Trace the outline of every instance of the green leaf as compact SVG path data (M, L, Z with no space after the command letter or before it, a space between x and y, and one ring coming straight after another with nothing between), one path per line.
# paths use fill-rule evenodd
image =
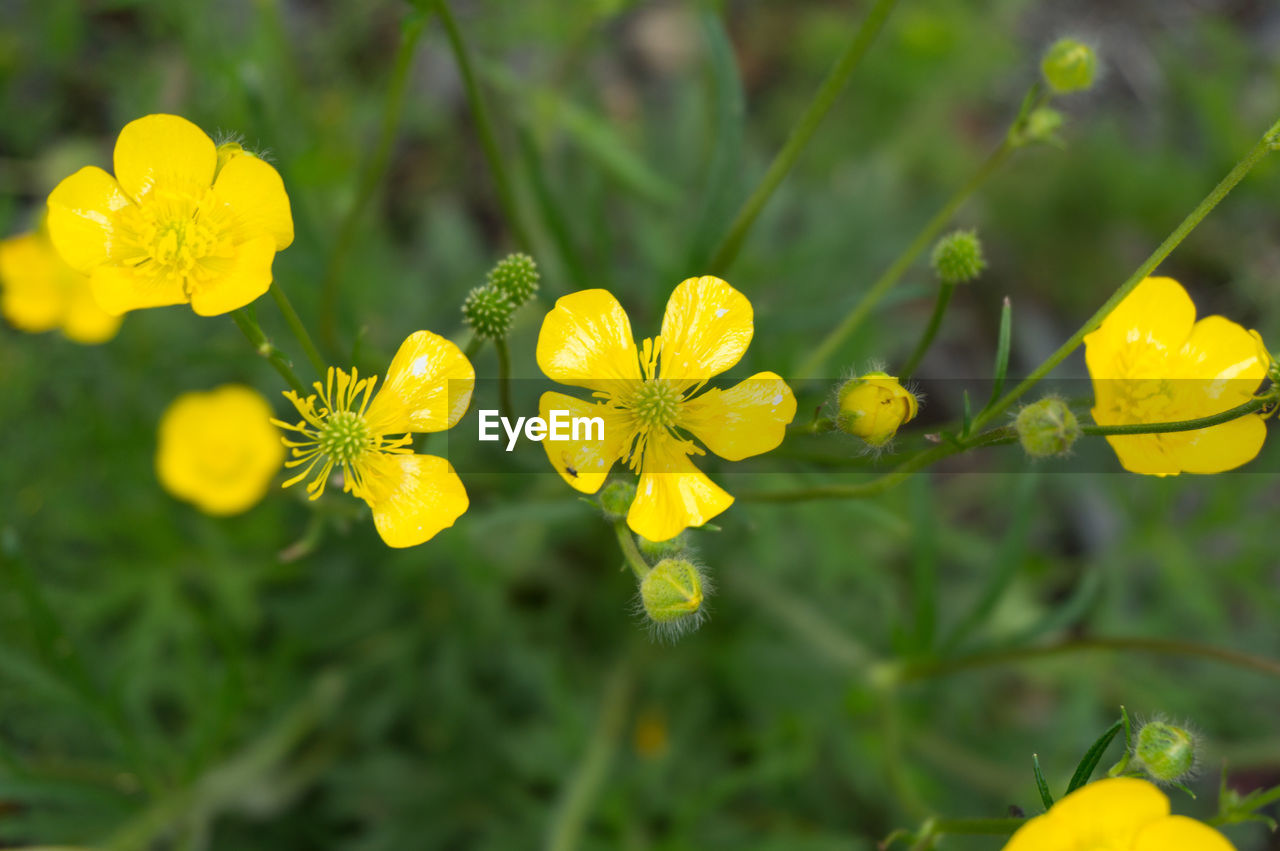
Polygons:
M1043 805L1046 811L1053 806L1054 800L1047 783L1043 775L1037 754L1033 754L1033 768L1037 786Z
M963 393L963 404L962 425L960 435L960 439L968 438L972 425L972 417L971 402L969 394L966 389Z
M1122 729L1122 720L1117 719L1094 743L1088 750L1080 762L1067 787L1067 794L1069 794L1087 783L1110 743Z
M994 373L994 377L992 393L988 406L1000 397L1006 379L1011 343L1011 300L1006 296L1003 302L998 337L998 342Z

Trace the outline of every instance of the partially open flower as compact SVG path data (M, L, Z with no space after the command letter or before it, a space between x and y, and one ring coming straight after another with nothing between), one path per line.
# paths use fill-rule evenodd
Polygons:
M898 379L883 372L873 372L849 380L839 389L837 424L843 431L861 438L871 446L882 446L894 437L900 427L914 418L918 412L918 401L912 393L902 386Z

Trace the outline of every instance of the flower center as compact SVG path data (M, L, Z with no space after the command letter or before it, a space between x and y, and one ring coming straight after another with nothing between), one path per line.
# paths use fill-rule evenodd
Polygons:
M642 427L649 430L672 426L676 420L682 395L674 385L664 379L650 379L642 382L631 401L630 408Z
M348 465L358 459L368 449L370 430L363 417L353 411L347 410L331 413L320 432L317 443L320 451L327 455L340 465Z
M123 242L127 245L127 260L139 274L159 280L181 278L186 288L204 281L214 271L213 265L232 260L233 248L229 235L231 223L225 210L210 192L190 193L156 189L144 196L140 201L121 210L120 230Z

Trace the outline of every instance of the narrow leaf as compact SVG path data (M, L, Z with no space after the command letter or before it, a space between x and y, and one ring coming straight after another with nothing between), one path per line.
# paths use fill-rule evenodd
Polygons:
M991 398L992 403L999 398L1006 378L1011 344L1011 300L1006 296L1003 301L998 338L998 344L995 365L993 386Z
M1033 754L1033 766L1037 787L1044 807L1046 811L1053 806L1054 800L1047 783L1043 775L1037 754Z
M1085 754L1072 777L1067 788L1067 794L1069 794L1087 783L1110 743L1122 729L1122 720L1117 720L1094 743Z

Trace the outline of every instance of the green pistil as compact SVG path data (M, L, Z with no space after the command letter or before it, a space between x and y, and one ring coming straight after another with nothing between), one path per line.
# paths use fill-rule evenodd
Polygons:
M341 411L331 414L319 436L318 444L320 449L337 464L348 465L363 455L368 446L370 435L369 429L363 418L353 411Z

